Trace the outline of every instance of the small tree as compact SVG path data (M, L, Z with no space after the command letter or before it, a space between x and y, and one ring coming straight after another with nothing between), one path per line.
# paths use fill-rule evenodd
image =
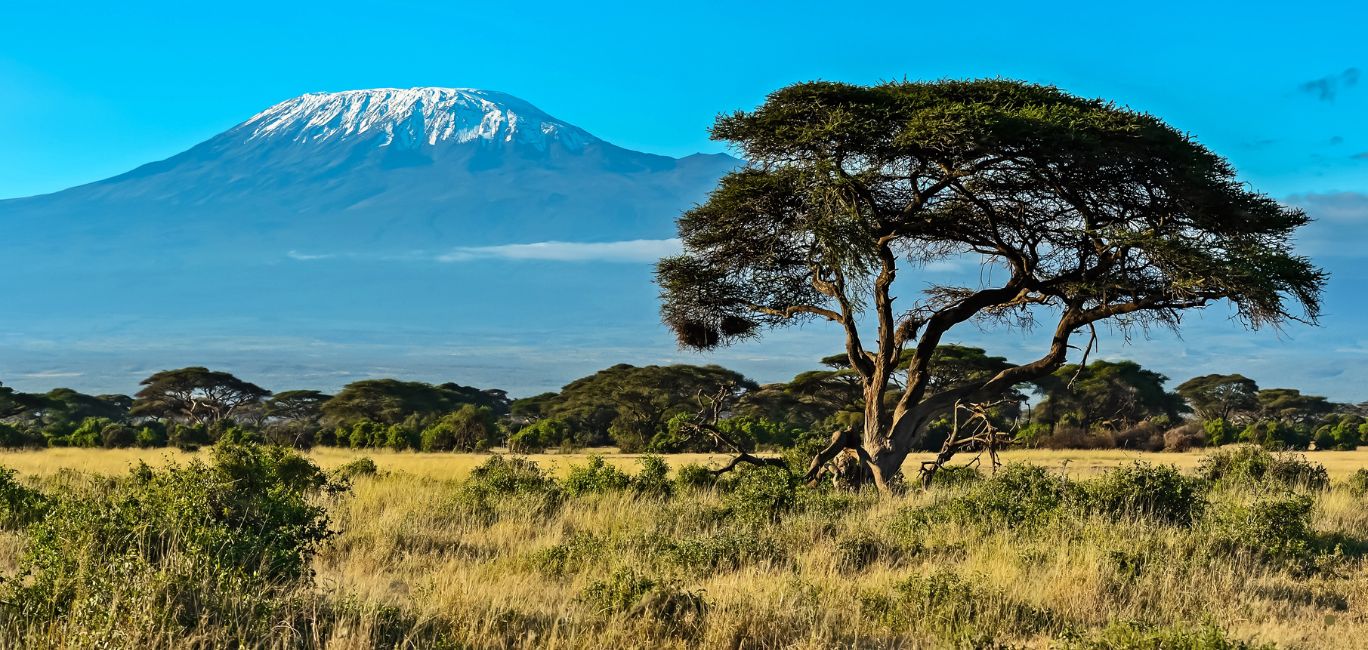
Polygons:
M144 387L136 396L130 415L184 420L199 425L212 425L231 418L235 412L247 405L255 404L271 394L268 390L240 379L227 372L213 371L203 367L189 367L180 369L158 372L139 383Z
M812 319L830 321L842 330L849 364L859 375L865 410L862 428L834 438L813 460L818 468L848 448L861 455L857 470L886 490L930 417L973 395L991 395L1049 374L1064 364L1074 333L1106 320L1122 328L1153 325L1177 326L1183 311L1226 300L1251 328L1317 318L1325 274L1291 249L1290 235L1308 220L1303 213L1247 189L1228 162L1156 118L1046 87L1004 80L923 83L897 82L868 87L824 82L797 84L773 93L759 109L719 117L711 135L736 145L749 165L724 177L706 202L678 219L685 252L657 264L663 319L687 348L707 349ZM933 353L949 331L967 322L1029 324L1052 322L1050 342L1040 357L941 391L928 384ZM985 266L976 283L935 283L908 306L896 301L894 287L900 272L947 258L977 259ZM890 405L882 399L899 371L907 381Z

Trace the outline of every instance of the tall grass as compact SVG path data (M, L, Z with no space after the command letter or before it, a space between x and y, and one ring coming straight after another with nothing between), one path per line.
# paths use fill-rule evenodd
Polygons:
M675 647L916 648L1008 646L1106 648L1362 647L1368 637L1368 500L1346 483L1332 482L1327 489L1246 472L1233 481L1127 462L1084 479L1022 466L892 498L805 488L774 472L750 471L708 487L661 484L657 466L643 477L635 462L616 464L628 477L581 458L558 469L497 460L473 475L447 479L392 470L378 456L379 472L351 471L347 493L313 495L336 534L311 557L312 578L276 583L266 629L238 621L230 598L220 614L197 621L129 620L107 647L279 647L330 648ZM3 646L91 647L90 638L6 609ZM58 501L66 491L108 480L56 474L33 485ZM29 529L21 527L0 538L0 554L32 547ZM1239 469L1240 458L1225 458L1223 467ZM25 562L11 556L5 564L17 570Z

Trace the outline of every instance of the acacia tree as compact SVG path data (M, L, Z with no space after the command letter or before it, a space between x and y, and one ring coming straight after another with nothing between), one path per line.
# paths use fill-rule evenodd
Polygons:
M1256 412L1260 407L1258 396L1259 388L1255 381L1240 374L1209 374L1190 379L1177 387L1176 391L1187 401L1197 416L1202 420L1223 420L1229 422L1237 415Z
M257 404L271 392L226 372L209 370L203 367L188 367L183 369L160 371L139 383L144 388L137 393L129 415L184 419L197 424L213 424L229 419L240 409L248 405Z
M850 366L859 374L866 409L862 430L838 437L813 460L816 469L848 449L860 456L862 471L885 491L929 418L969 396L991 394L1046 375L1064 364L1073 334L1103 320L1124 327L1178 324L1184 311L1227 299L1250 328L1317 319L1325 274L1291 249L1290 235L1309 220L1303 213L1246 188L1226 161L1156 118L1047 87L1005 80L897 82L868 87L829 82L801 83L774 92L759 109L718 117L711 137L731 143L749 163L724 177L705 203L683 214L677 223L685 252L659 261L656 276L662 291L662 317L684 346L706 350L777 327L819 318L840 325ZM1049 318L1051 338L1040 357L955 386L932 391L928 368L937 346L952 328L973 320L1024 325ZM893 295L898 273L949 257L978 259L987 267L975 282L932 284L907 305ZM906 381L891 405L881 399L906 358Z

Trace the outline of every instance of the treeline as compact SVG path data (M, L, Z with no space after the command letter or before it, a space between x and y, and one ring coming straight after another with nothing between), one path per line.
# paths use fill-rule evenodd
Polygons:
M625 452L669 453L716 450L715 442L690 425L708 399L723 391L730 405L717 427L749 449L789 449L821 446L835 430L860 424L864 411L860 382L841 354L786 382L762 385L717 365L613 366L567 384L561 391L512 400L503 390L384 379L358 380L332 395L312 390L273 392L225 372L196 367L159 372L142 381L136 395L86 395L64 387L41 394L18 393L0 384L0 445L11 447L195 447L220 441L262 441L304 449L315 445L402 450L479 452L502 446L521 454L613 445ZM1171 450L1244 442L1277 449L1354 449L1368 434L1368 404L1342 404L1287 388L1262 388L1243 375L1204 375L1167 389L1168 378L1130 361L1095 361L1085 366L1069 365L1042 379L985 399L994 424L1024 445L1055 448L1121 448ZM995 374L1010 364L975 347L943 344L932 362L932 389L949 388ZM920 449L939 449L954 425L954 412L947 411L934 418L917 439Z

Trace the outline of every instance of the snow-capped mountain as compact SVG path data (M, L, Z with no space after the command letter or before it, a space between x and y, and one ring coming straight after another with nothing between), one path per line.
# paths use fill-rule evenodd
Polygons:
M738 163L726 155L696 155L679 159L622 149L508 94L472 89L416 88L312 93L281 102L185 152L102 181L43 196L0 201L0 225L19 235L0 242L0 254L58 263L70 254L134 253L142 261L229 256L275 259L292 250L364 251L393 254L458 247L545 241L599 241L670 237L676 214L703 198L719 176Z
M378 147L388 146L414 148L419 146L477 141L517 143L545 151L553 142L574 151L598 139L583 130L548 115L529 103L507 94L477 89L414 88L410 89L374 89L327 93L310 93L272 106L231 131L233 137L244 137L248 141L263 139L283 139L302 144L314 144L347 139L368 139Z

